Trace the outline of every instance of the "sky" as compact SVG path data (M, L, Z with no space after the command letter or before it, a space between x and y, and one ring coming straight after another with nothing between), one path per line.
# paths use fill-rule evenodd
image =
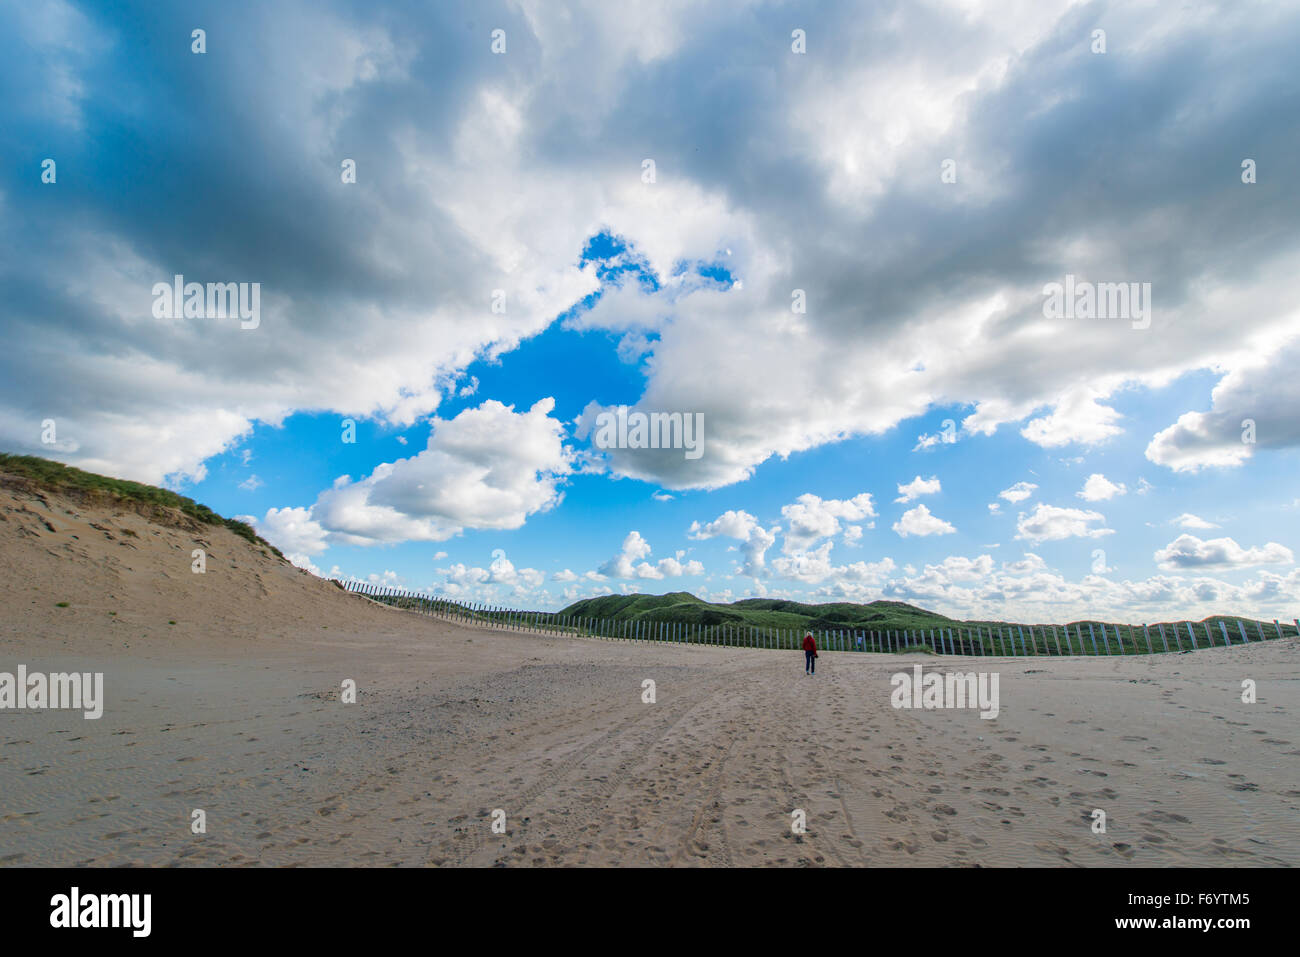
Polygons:
M555 610L590 595L687 591L714 602L766 596L811 602L901 600L956 617L1055 622L1088 616L1135 623L1228 613L1289 620L1300 614L1300 378L1299 8L1296 4L978 2L842 3L216 3L170 4L0 3L0 325L0 448L168 487L249 523L307 571L521 608ZM244 284L246 313L225 315L204 298L214 283ZM198 285L195 312L165 304L176 276ZM638 418L665 427L663 447L647 448Z

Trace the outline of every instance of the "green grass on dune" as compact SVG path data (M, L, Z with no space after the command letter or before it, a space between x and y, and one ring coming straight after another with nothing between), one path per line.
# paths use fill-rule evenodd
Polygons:
M280 558L284 557L279 550L258 536L253 528L246 523L221 516L209 508L175 492L145 484L91 473L47 459L33 456L19 456L0 453L0 473L6 473L27 479L39 487L53 491L72 490L103 494L113 499L175 509L204 524L225 527L254 544L268 549Z

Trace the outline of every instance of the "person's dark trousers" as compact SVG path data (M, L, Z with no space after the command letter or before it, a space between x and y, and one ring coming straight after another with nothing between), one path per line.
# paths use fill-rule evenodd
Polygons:
M807 650L805 651L806 661L806 673L815 674L815 655L813 651Z

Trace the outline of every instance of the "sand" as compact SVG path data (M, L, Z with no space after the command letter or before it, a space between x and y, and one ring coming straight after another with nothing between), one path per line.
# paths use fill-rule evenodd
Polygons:
M1099 659L925 658L925 669L998 672L1001 712L990 722L973 710L893 709L889 676L918 662L918 657L823 652L816 677L805 677L801 653L611 642L472 629L375 604L290 567L227 531L4 485L0 482L0 669L103 671L108 702L97 722L70 711L0 711L0 865L298 865L1261 866L1300 865L1300 650L1295 639L1186 654ZM209 554L206 575L189 571L195 546ZM344 678L358 682L357 703L339 701ZM1242 703L1241 681L1257 682L1258 702ZM190 831L193 810L206 812L206 834ZM1105 834L1092 832L1094 809L1107 813ZM806 814L807 833L791 832L795 809ZM655 681L656 703L642 702L643 680ZM495 809L505 813L505 834L492 833Z

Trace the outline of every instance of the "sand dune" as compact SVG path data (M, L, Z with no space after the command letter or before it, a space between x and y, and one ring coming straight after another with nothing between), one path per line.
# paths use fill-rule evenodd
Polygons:
M470 629L376 605L305 574L223 529L0 485L0 669L103 671L108 704L97 722L70 711L0 711L0 863L11 865L962 865L1300 865L1300 657L1295 639L1181 655L1096 659L972 659L964 666L1000 673L1000 714L990 722L971 710L897 710L890 705L890 675L915 663L912 657L824 653L815 679L804 677L802 655L755 650L630 644ZM339 684L350 677L360 688L356 705L340 703ZM190 551L207 550L207 574L190 572ZM195 808L207 813L207 834L190 833ZM1259 685L1256 704L1240 701L1246 677ZM961 659L926 660L926 669L956 670ZM1091 831L1093 809L1107 812L1106 834ZM794 810L807 813L807 833L791 833ZM643 680L656 682L657 702L642 703ZM491 832L493 810L504 810L506 834Z

